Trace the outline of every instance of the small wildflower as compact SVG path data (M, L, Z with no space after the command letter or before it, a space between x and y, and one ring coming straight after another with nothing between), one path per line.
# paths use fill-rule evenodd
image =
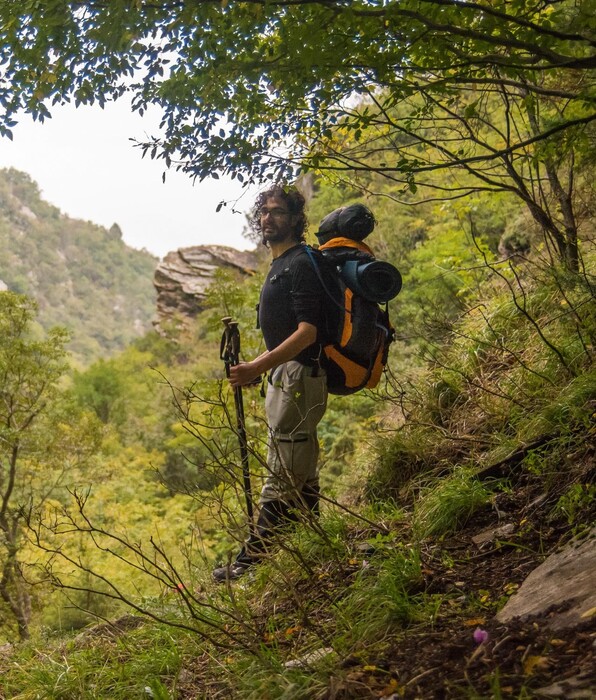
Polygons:
M473 632L473 637L474 641L478 644L483 644L488 640L489 636L488 632L479 627Z

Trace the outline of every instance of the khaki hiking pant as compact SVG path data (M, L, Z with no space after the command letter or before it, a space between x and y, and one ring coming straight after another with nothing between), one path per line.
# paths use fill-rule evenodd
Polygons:
M287 503L297 503L300 499L299 495L305 486L318 488L318 468L319 445L317 435L317 426L325 413L327 401L327 382L324 370L309 368L296 361L289 361L274 369L269 378L266 397L266 413L269 430L269 438L267 464L268 474L261 495L261 504L274 500L281 500Z

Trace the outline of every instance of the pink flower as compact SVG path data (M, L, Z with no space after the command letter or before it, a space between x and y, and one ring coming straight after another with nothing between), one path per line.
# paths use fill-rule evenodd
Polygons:
M483 644L488 640L489 636L488 632L478 627L473 633L473 637L474 641L478 644Z

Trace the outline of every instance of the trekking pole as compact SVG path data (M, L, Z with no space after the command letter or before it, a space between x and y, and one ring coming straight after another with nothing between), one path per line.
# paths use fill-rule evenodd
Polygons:
M237 431L240 447L243 478L243 483L250 529L253 529L253 505L249 466L248 449L242 391L242 387L234 387L234 398L237 423ZM239 364L240 346L240 335L237 322L233 321L231 317L226 317L222 319L224 326L220 349L220 357L225 363L226 378L230 378L230 368Z

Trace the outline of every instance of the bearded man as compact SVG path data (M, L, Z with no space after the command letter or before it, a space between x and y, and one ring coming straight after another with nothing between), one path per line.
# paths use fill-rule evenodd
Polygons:
M304 197L295 189L275 186L259 195L252 212L251 225L271 251L272 263L261 291L258 316L265 343L266 351L250 362L240 363L230 369L230 383L234 388L250 384L261 375L267 374L266 413L269 432L266 479L260 496L260 511L256 527L232 563L214 570L213 575L218 582L237 579L262 558L280 526L297 518L301 512L318 512L319 490L318 466L319 449L317 427L326 410L327 398L326 374L321 365L324 291L319 278L306 250L304 235L307 226Z

